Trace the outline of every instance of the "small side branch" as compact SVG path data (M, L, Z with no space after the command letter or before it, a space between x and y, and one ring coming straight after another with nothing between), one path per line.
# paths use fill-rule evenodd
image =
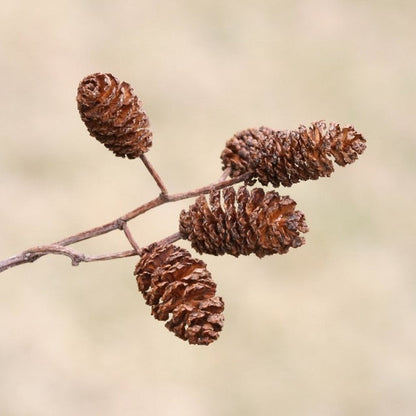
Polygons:
M180 232L177 232L167 237L162 240L159 240L157 243L158 245L163 244L172 244L177 241L182 239L182 236Z
M159 175L150 162L147 158L143 153L140 157L144 164L147 169L157 184L161 191L164 195L168 194L167 188Z
M244 181L250 178L253 175L250 173L246 173L240 176L222 181L203 187L191 191L169 195L166 196L168 202L177 201L209 193L214 190L219 190L231 185Z
M45 245L36 247L26 250L20 254L0 262L0 272L4 271L11 267L27 263L32 263L44 255L51 254L63 255L69 257L73 266L77 266L82 262L89 262L109 260L128 257L138 255L137 250L131 250L115 253L92 256L86 255L70 248L56 245Z
M129 250L120 252L101 255L91 256L84 256L83 260L81 261L86 262L104 261L109 260L118 259L135 256L140 255L136 250Z
M222 181L226 180L229 175L231 171L231 168L229 167L227 167L223 172L219 179L218 178L218 182L222 182Z
M141 249L135 240L128 226L126 221L120 220L120 228L123 230L126 237L129 242L137 254L141 255L142 250Z

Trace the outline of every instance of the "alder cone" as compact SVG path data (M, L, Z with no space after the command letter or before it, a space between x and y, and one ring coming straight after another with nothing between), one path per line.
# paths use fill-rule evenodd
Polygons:
M261 184L266 185L270 183L276 187L280 185L289 186L302 180L314 179L330 176L334 169L332 158L339 165L344 166L354 162L366 148L365 139L350 126L342 127L337 123L314 122L308 129L302 125L297 130L281 131L276 131L266 127L245 130L235 135L227 141L226 146L221 155L223 169L230 168L230 177L236 177L247 172L252 172L252 178L257 178Z
M133 159L147 152L152 144L152 133L149 129L149 121L147 115L142 109L142 102L134 93L132 88L127 82L121 82L110 73L95 73L84 78L79 84L77 96L77 103L81 118L86 125L90 134L103 144L117 156Z
M141 258L135 269L135 274L139 290L143 295L147 304L152 306L152 314L156 319L166 321L165 326L177 336L191 344L207 345L216 340L223 326L223 316L224 304L221 298L216 296L216 285L202 260L192 258L188 250L169 244L160 244L154 243L145 249Z
M222 204L220 191L212 191L209 196L209 203L205 196L198 197L193 205L181 212L179 229L182 237L191 241L192 246L197 252L216 255L230 254L236 256L254 254L260 257L277 253L282 254L286 253L290 247L295 248L301 246L306 241L299 235L308 231L304 215L301 211L295 211L296 203L287 196L281 196L275 191L266 192L260 188L253 189L250 193L246 186L241 186L236 193L233 187L228 187L223 190L223 200Z

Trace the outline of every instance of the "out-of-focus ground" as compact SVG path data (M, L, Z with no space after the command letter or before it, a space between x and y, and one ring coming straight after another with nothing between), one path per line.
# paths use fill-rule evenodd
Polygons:
M172 192L184 191L214 182L221 174L220 155L226 140L239 130L264 125L285 130L322 119L352 125L368 139L368 149L354 165L337 169L331 178L302 183L280 191L296 200L306 215L310 229L306 245L283 256L235 258L203 256L226 303L226 324L219 340L208 347L188 346L154 320L139 294L132 274L137 258L71 267L67 258L51 256L0 274L0 414L4 416L36 415L300 415L410 416L416 414L416 370L415 193L416 3L412 1L200 1L37 1L3 1L0 11L0 146L0 257L4 259L36 244L46 244L111 220L157 195L158 190L140 162L115 158L88 134L78 116L75 100L78 81L90 72L110 72L131 83L144 103L154 131L154 144L148 156ZM187 201L161 207L131 223L133 233L142 246L176 232L178 214ZM120 232L79 245L83 251L94 254L129 249Z

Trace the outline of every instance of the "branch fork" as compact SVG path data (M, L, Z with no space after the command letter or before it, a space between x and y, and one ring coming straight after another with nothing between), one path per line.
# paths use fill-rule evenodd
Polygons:
M145 165L161 191L159 196L139 206L131 211L108 223L70 236L54 243L34 247L26 250L19 254L0 261L0 273L5 271L10 268L27 263L32 263L42 257L49 254L63 255L69 257L73 266L78 266L80 263L110 260L134 256L141 256L143 249L137 242L128 226L128 222L151 209L166 203L182 200L208 193L213 190L217 190L245 180L249 176L246 174L237 178L227 179L222 178L217 182L210 185L185 192L174 194L169 194L163 181L147 158L140 158L146 161ZM93 238L118 229L122 230L132 248L132 250L99 255L87 255L66 246L68 246L81 241ZM174 243L182 238L181 233L177 232L160 241L162 243Z

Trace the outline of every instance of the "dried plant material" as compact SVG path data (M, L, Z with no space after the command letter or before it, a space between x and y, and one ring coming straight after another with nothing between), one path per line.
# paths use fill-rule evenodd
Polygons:
M226 146L221 155L224 169L230 167L230 177L236 177L247 172L252 172L253 178L257 178L263 185L271 184L276 187L280 185L289 186L302 180L314 179L330 176L334 169L332 158L339 165L344 166L355 161L366 148L365 139L350 126L342 127L338 124L332 123L327 124L323 121L313 123L309 129L302 125L297 130L285 131L276 131L266 127L245 130L237 134L227 141Z
M148 118L142 107L142 103L128 83L120 81L109 73L95 73L84 78L79 84L77 96L78 110L91 135L96 138L117 156L133 159L139 157L160 190L160 194L111 221L47 245L38 245L0 262L0 273L12 267L35 261L48 254L68 256L74 266L82 263L140 256L134 272L139 289L155 318L165 322L165 326L178 337L192 344L209 345L218 338L224 323L224 304L222 298L216 295L216 284L203 261L192 257L188 251L172 244L186 238L197 252L215 255L229 254L235 256L255 254L259 258L277 253L283 254L304 244L305 240L302 234L308 231L304 214L296 209L296 203L287 196L281 196L275 191L266 192L262 188L248 189L258 180L262 185L289 186L302 180L313 179L331 175L334 169L333 161L342 166L354 162L366 147L364 138L351 127L341 127L335 123L315 122L308 128L301 126L295 131L275 131L265 127L242 131L229 140L221 155L224 172L216 182L202 187L175 194L169 192L163 180L145 155L153 142ZM135 238L128 224L129 221L161 205L195 197L195 202L180 214L178 231L144 248ZM71 247L75 243L94 238L121 229L131 249L90 256ZM245 183L237 191L232 187L239 183Z
M219 338L219 333L222 329L224 304L221 298L216 296L216 285L202 260L192 258L188 250L169 244L159 244L155 243L144 249L141 259L134 270L139 289L143 295L147 304L152 306L152 313L156 319L166 321L166 327L181 339L186 340L191 344L207 345Z
M290 247L296 248L304 244L305 240L299 235L308 231L304 215L301 211L295 211L296 203L287 196L281 196L275 191L266 192L260 188L253 189L250 193L246 186L241 186L236 193L233 187L228 187L223 190L223 200L221 204L220 191L212 191L209 196L209 204L203 195L199 196L187 211L183 210L180 215L180 232L184 238L190 240L193 248L198 252L216 255L230 254L236 256L254 254L260 257L277 253L282 254L287 252Z
M91 135L101 142L117 156L133 159L147 152L152 144L152 134L149 128L149 121L147 115L142 109L142 103L134 93L132 88L127 82L121 82L111 74L95 73L84 78L79 84L77 98L79 112Z

